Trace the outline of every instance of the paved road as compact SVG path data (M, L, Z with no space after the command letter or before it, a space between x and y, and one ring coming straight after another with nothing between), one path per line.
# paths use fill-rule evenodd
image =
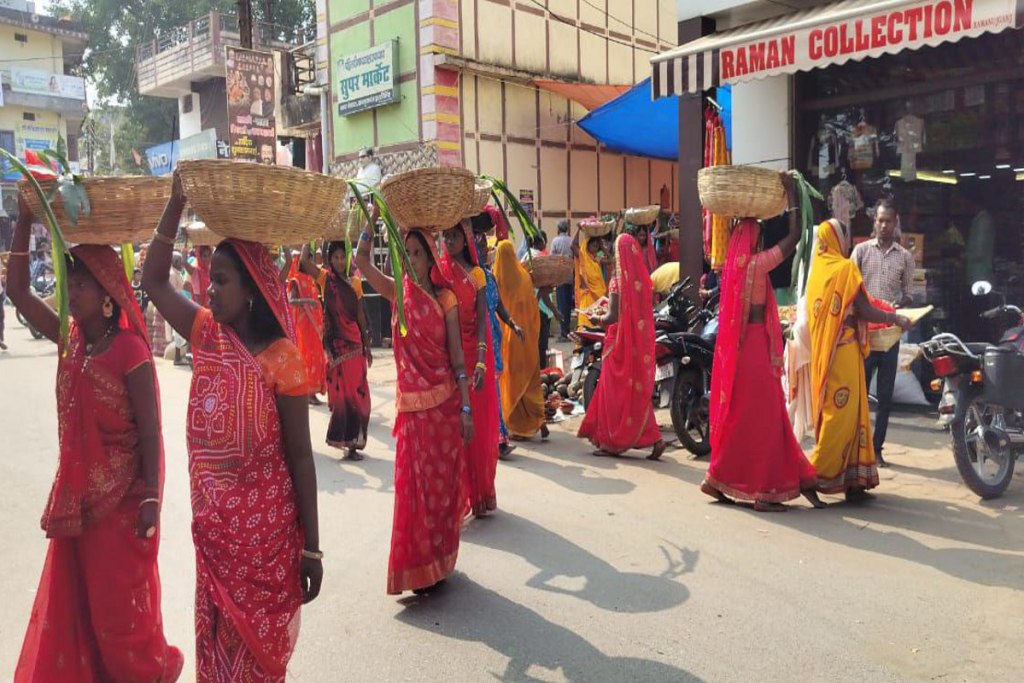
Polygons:
M1024 480L1018 479L1008 495L995 504L981 506L959 482L943 434L933 432L929 418L898 416L878 501L862 508L838 504L820 513L798 505L787 513L770 515L714 505L697 490L705 465L673 450L658 464L638 458L596 459L570 431L555 427L549 443L521 446L514 461L499 466L499 514L470 524L464 533L457 574L442 592L427 599L388 597L384 592L392 500L393 367L382 351L373 372L374 409L368 460L346 464L320 442L329 417L322 407L311 412L320 489L321 530L327 576L322 597L303 612L302 632L290 671L294 681L738 681L761 680L881 681L1020 681L1024 567ZM0 473L4 494L0 502L0 567L0 680L11 679L46 547L37 523L52 477L57 449L53 386L56 355L46 342L33 342L10 315L9 352L0 356ZM183 428L189 373L160 361L168 470L161 559L167 632L187 653L191 681L191 604L194 577Z

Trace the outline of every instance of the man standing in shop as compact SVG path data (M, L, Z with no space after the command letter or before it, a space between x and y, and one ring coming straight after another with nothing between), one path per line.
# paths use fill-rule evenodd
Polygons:
M912 301L910 294L915 264L913 255L899 243L899 217L895 202L890 198L882 198L875 207L874 238L858 245L854 249L851 258L861 271L867 291L873 297L897 307L908 306ZM878 374L876 391L877 407L873 438L874 447L879 467L887 466L882 454L891 410L891 406L898 366L900 344L885 352L871 352L865 362L866 379L869 386L876 370Z
M570 318L574 302L574 286L571 281L557 287L556 292L557 304L561 319L559 342L568 341ZM550 254L562 256L573 259L573 239L569 236L570 228L568 220L562 219L557 223L557 235L552 241L550 247Z

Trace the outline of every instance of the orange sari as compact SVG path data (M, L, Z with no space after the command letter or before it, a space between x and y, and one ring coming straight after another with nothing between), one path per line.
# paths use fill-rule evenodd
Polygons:
M159 535L143 540L135 535L139 504L154 493L145 489L138 452L139 435L126 385L127 376L138 371L152 372L155 387L156 377L143 318L118 256L107 246L76 246L73 251L122 310L120 329L105 352L87 357L84 340L77 325L72 324L68 340L58 356L57 397L60 450L58 469L41 525L51 540L14 679L18 683L40 683L154 680L175 681L180 674L184 660L179 650L168 645L162 629L160 580L157 563ZM162 491L163 464L160 460L160 487Z
M578 437L587 438L598 448L613 453L622 453L630 449L653 445L662 439L651 402L654 383L654 329L651 280L643 261L640 246L632 236L623 233L616 240L616 273L611 285L611 293L619 292L619 321L609 326L605 339L600 379L589 407L578 431Z
M319 286L313 278L299 270L299 256L294 256L292 262L288 280L290 304L294 321L298 349L305 362L308 381L308 394L327 393L327 362L322 341L324 326L323 306L321 301Z

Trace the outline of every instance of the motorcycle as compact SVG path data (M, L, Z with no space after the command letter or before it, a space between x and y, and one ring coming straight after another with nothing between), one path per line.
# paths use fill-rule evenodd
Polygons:
M570 387L582 383L582 398L584 409L588 409L596 388L600 373L604 337L606 332L600 328L587 328L573 333L577 342L570 367Z
M940 333L921 345L924 355L931 363L937 378L932 384L934 391L945 385L944 396L939 408L940 414L953 414L949 427L953 443L954 459L961 477L969 488L982 499L997 498L1003 494L1011 481L1016 460L1024 451L1024 394L1019 389L1024 381L1024 315L1019 307L1007 304L1004 297L996 291L1003 303L980 314L983 319L993 320L1006 315L1014 316L1016 325L1005 331L997 345L965 343L952 333ZM991 283L981 281L972 285L972 292L976 297L993 293Z
M56 282L54 274L51 270L47 269L37 275L30 283L37 296L43 299L53 307L55 308L55 302ZM33 327L24 316L21 311L16 309L16 318L23 326L28 328L33 338L39 340L43 338L43 334Z

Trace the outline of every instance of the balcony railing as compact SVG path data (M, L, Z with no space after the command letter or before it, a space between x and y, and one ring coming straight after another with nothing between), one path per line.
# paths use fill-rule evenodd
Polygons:
M224 74L224 46L241 44L236 17L228 14L211 13L166 32L157 38L138 47L136 53L139 93L168 96L188 92L188 84L192 81ZM298 29L259 22L253 24L253 48L265 50L287 50L315 39L315 27Z

